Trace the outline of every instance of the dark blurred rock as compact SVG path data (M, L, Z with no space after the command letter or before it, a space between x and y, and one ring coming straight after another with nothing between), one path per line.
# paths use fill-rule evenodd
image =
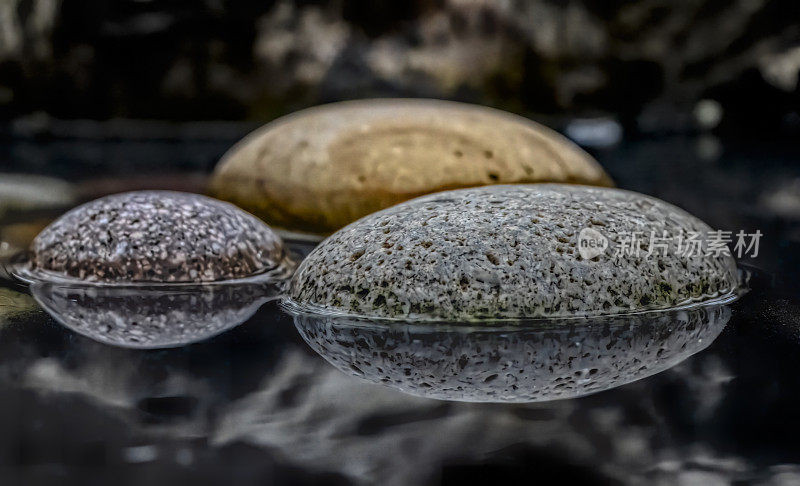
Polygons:
M431 96L483 103L515 111L587 116L605 113L616 114L627 127L649 132L694 129L691 112L702 98L712 96L720 101L725 115L720 128L800 132L800 98L796 76L800 67L800 26L794 0L685 1L678 4L662 0L595 2L588 0L561 3L548 1L412 0L401 2L346 0L328 3L315 0L206 2L37 0L8 0L0 8L0 116L11 117L42 109L58 118L268 119L302 106L346 98L389 95Z

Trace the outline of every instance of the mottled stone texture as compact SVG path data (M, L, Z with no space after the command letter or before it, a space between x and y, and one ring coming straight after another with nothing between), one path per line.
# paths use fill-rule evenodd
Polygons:
M547 323L547 327L523 326L518 329L463 329L458 327L391 325L366 325L344 318L297 314L295 324L303 338L314 350L343 372L416 395L430 398L476 402L528 402L572 398L605 390L655 374L673 366L710 345L722 330L730 317L730 309L724 306L703 306L690 310L657 312L596 318L589 320L566 319Z
M33 265L35 270L50 272L91 282L209 282L250 276L278 268L284 259L282 243L272 230L256 218L229 204L198 195L165 191L141 191L108 196L83 205L67 213L42 231L35 239L33 245Z
M211 195L230 201L262 218L270 224L288 229L328 234L363 216L417 196L444 190L501 183L567 182L606 186L613 185L610 178L593 158L556 132L525 118L481 106L435 100L407 99L377 99L345 102L321 106L299 112L270 124L250 135L226 154L217 167L211 183Z
M633 192L581 186L540 184L491 186L444 192L422 197L363 218L329 237L306 258L292 280L290 296L299 305L367 316L454 319L505 317L543 317L610 314L674 306L689 301L698 301L732 291L737 285L735 261L728 255L685 254L678 251L678 236L695 232L705 235L710 229L704 222L665 202ZM609 250L589 260L583 260L577 248L579 232L584 228L592 228L609 239ZM665 251L656 249L648 256L650 231L671 236ZM640 233L639 252L615 252L634 231Z

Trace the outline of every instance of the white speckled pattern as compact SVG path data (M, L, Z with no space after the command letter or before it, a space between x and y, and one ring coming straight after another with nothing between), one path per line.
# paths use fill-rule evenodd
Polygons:
M44 229L33 241L33 269L91 282L156 282L160 283L209 282L245 277L261 273L278 267L285 259L281 239L260 220L230 204L199 195L167 191L138 191L104 197L75 208Z
M649 309L666 308L690 301L700 301L735 290L737 283L735 260L730 256L681 255L676 247L680 231L706 233L711 229L697 218L663 201L628 191L572 185L534 184L490 186L444 192L418 198L363 218L329 237L306 258L292 280L290 295L296 304L363 316L450 319L540 317L613 314ZM657 252L647 257L649 240L643 237L639 254L617 254L611 251L624 235L639 232L649 235L651 231L674 236L665 256ZM610 250L587 261L581 257L577 245L578 235L583 228L592 228L609 238Z

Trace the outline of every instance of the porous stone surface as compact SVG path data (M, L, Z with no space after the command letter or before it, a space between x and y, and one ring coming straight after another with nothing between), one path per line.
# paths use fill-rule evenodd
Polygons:
M316 233L330 233L363 216L417 196L443 190L501 183L536 182L571 182L595 185L612 185L611 180L595 160L559 134L530 120L486 107L436 100L387 99L343 102L308 109L278 120L253 133L228 152L217 167L210 186L212 195L232 202L261 217L270 224L288 229Z
M209 282L251 276L279 268L286 259L280 238L271 229L258 219L229 204L199 195L166 191L138 191L108 196L85 204L69 212L44 229L33 241L33 270L94 282L159 282L169 283L192 282Z
M707 252L710 226L678 208L657 199L629 191L571 185L537 184L491 186L444 192L415 199L361 219L329 237L304 260L291 281L290 297L298 306L363 316L447 319L545 317L612 314L670 307L690 301L701 301L733 291L737 285L736 265L730 254ZM583 259L578 247L579 233L588 227L608 239L608 249L590 259ZM691 237L702 241L701 251L688 251ZM650 232L662 240L656 240L650 253Z
M516 329L463 329L452 327L364 325L347 318L298 314L295 318L295 324L304 340L323 357L343 372L415 395L438 399L477 402L521 402L544 401L577 397L609 389L658 373L675 365L710 345L723 329L731 315L727 306L713 305L688 310L656 312L596 318L589 322L572 319L549 323L547 328L523 327Z
M275 287L259 285L214 285L184 290L147 289L74 287L36 283L30 287L33 296L52 317L70 329L95 340L117 346L139 348L158 348L184 345L203 340L243 323L266 301L278 295Z

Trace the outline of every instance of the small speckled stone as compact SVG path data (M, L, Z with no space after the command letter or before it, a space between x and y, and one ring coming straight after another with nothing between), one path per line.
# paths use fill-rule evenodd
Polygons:
M711 344L729 321L730 309L722 305L708 305L690 309L593 318L590 322L572 319L549 322L546 328L524 326L512 329L481 329L437 326L373 325L338 317L297 314L294 322L304 340L318 353L343 372L415 395L439 399L478 402L525 402L572 398L605 390L644 378L672 367Z
M737 285L736 264L730 255L681 252L678 248L681 234L699 233L703 240L711 229L697 218L663 201L628 191L572 185L538 184L487 186L428 195L367 216L329 237L304 260L293 278L290 291L291 299L300 306L365 316L455 320L478 318L546 317L611 314L670 307L692 301L701 301L734 291ZM590 259L582 258L577 244L582 230L588 227L608 238L608 250ZM667 247L648 254L650 232L661 237L668 234ZM633 234L639 234L639 252L618 251Z
M608 186L613 183L597 162L568 140L550 129L524 118L486 107L436 100L383 99L342 102L308 109L278 120L253 133L229 151L217 166L211 184L211 195L233 202L275 226L290 230L327 234L363 216L412 198L436 191L501 183L566 182Z
M157 283L210 282L251 276L280 268L285 259L282 243L275 233L260 220L229 204L199 195L166 191L139 191L107 196L85 204L69 212L44 229L33 241L33 271L41 271L92 282L153 282Z

